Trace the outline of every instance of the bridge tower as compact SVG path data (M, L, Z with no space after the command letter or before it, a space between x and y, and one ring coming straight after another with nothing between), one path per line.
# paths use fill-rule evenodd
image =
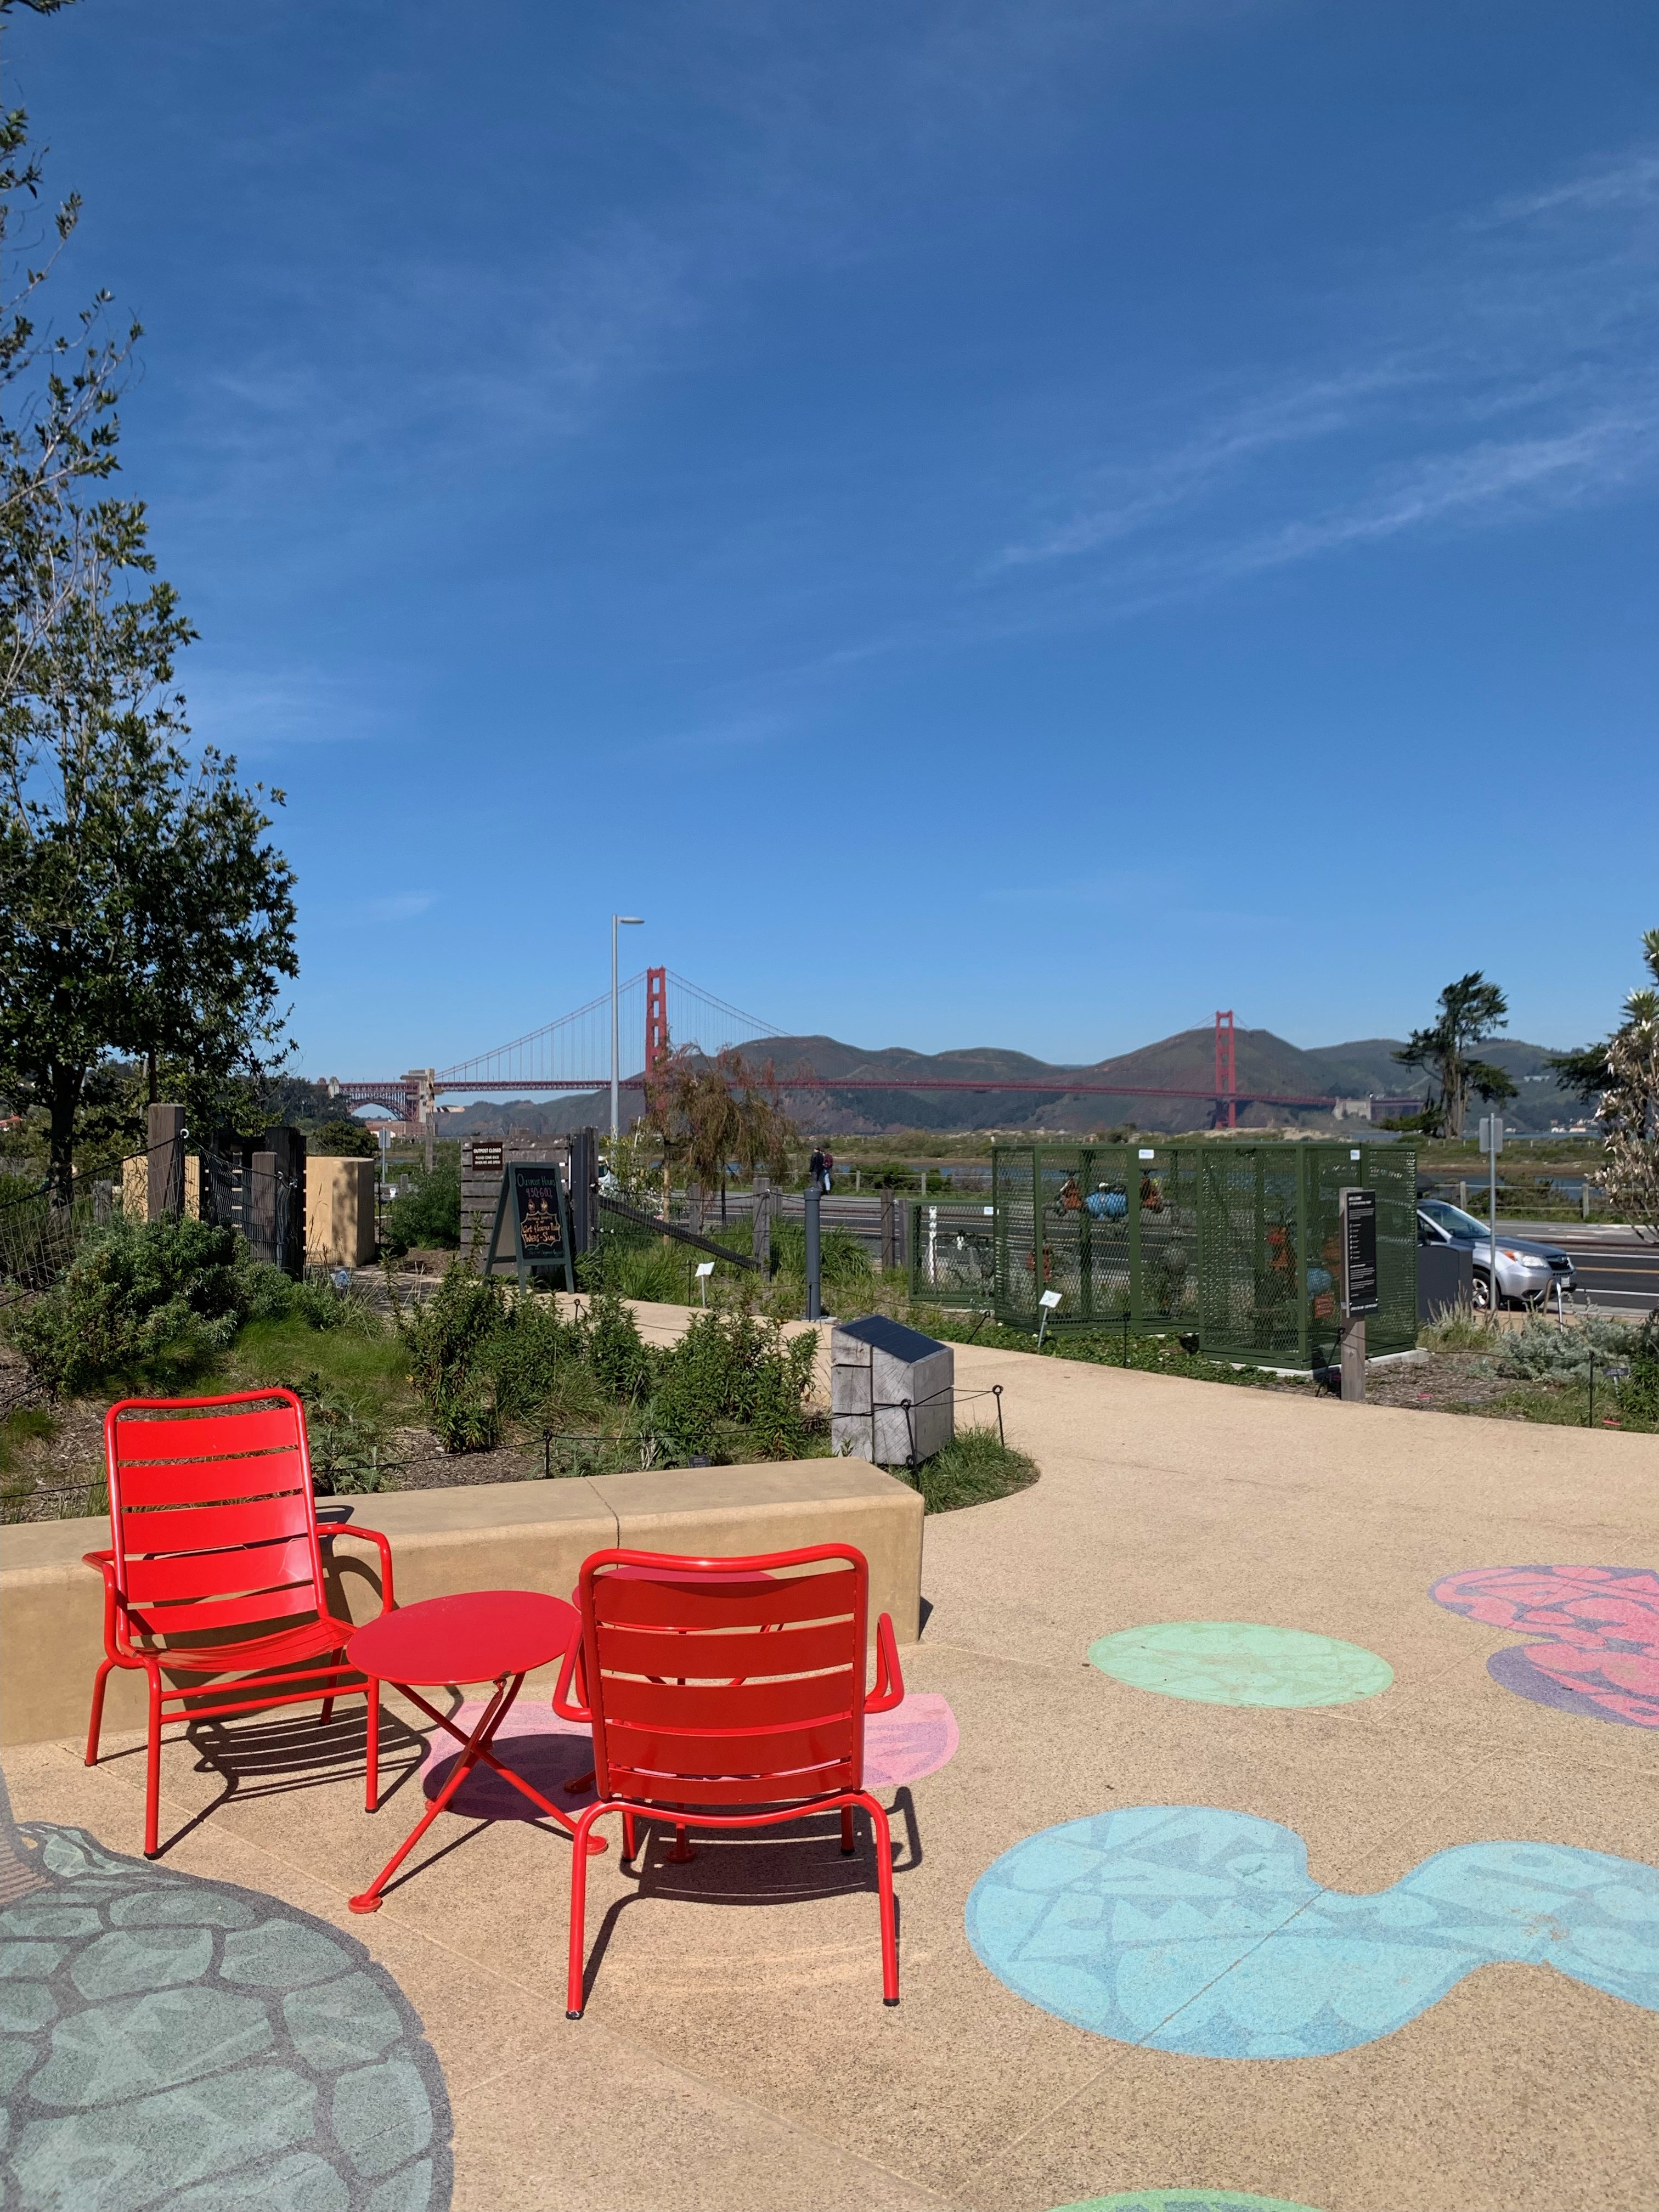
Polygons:
M1234 1024L1233 1011L1217 1011L1215 1014L1214 1060L1215 1066L1215 1127L1237 1127L1237 1109Z
M670 1045L666 1010L665 967L653 967L647 969L647 988L644 1070L647 1078L655 1073L660 1060L665 1057Z

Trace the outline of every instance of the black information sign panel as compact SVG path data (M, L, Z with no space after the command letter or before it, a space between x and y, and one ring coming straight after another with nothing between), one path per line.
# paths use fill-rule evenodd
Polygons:
M511 1233L520 1284L523 1286L532 1269L556 1269L563 1274L565 1289L575 1289L568 1208L562 1176L556 1164L509 1162L504 1170L484 1269L487 1277L495 1266L504 1231Z
M1379 1310L1376 1196L1373 1190L1349 1186L1340 1193L1342 1212L1343 1305L1346 1316L1354 1317Z

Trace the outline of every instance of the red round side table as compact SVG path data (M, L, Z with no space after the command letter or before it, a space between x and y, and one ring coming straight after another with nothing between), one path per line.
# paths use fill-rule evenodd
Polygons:
M351 1911L366 1913L380 1909L385 1887L438 1814L444 1810L475 1765L485 1763L571 1833L574 1826L568 1815L495 1756L490 1746L530 1670L560 1661L581 1627L575 1608L561 1599L532 1591L468 1592L421 1601L382 1616L355 1633L347 1647L347 1660L375 1686L369 1698L368 1780L369 1810L378 1802L379 1684L389 1683L465 1747L453 1770L422 1818L366 1891L349 1899ZM469 1736L410 1687L411 1684L454 1686L486 1680L495 1688Z

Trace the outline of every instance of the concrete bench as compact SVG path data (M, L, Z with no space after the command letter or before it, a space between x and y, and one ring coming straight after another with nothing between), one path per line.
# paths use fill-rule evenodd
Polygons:
M356 1518L391 1540L399 1604L466 1589L517 1588L568 1596L588 1554L611 1546L727 1558L836 1540L857 1546L870 1561L871 1638L878 1614L890 1612L901 1644L919 1638L923 1504L917 1492L861 1460L819 1458L802 1461L395 1492L356 1499ZM6 1528L0 1531L0 1744L60 1739L84 1733L94 1672L102 1655L102 1583L81 1558L110 1542L106 1516ZM336 1607L362 1620L379 1606L378 1559L371 1547L344 1540L337 1546ZM119 1669L110 1680L106 1729L143 1726L143 1675Z

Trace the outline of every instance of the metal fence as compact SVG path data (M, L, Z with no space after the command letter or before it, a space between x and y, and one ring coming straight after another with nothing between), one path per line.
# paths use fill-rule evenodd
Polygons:
M994 1162L993 1304L1000 1322L1035 1331L1045 1291L1060 1294L1048 1328L1195 1334L1206 1354L1291 1367L1322 1366L1334 1356L1338 1335L1340 1191L1346 1183L1376 1191L1382 1308L1368 1320L1367 1350L1373 1353L1410 1348L1416 1335L1415 1154L1405 1147L1303 1142L1250 1145L1227 1142L998 1147Z
M909 1291L913 1299L949 1308L988 1309L994 1304L995 1240L994 1205L964 1200L911 1198L908 1203Z
M90 1227L107 1222L120 1203L125 1162L119 1158L76 1172L70 1201L61 1202L43 1177L39 1188L0 1203L0 1307L49 1288L66 1269L82 1237Z

